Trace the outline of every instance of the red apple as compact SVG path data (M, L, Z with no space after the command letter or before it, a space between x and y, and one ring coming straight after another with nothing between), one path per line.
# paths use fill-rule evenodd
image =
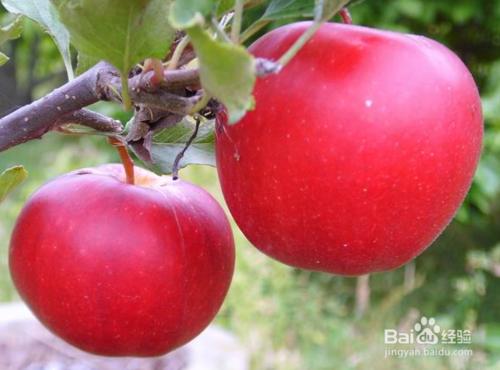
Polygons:
M217 165L223 192L231 213L247 238L264 253L292 266L346 275L356 275L393 269L409 261L430 245L449 223L467 193L480 155L483 130L480 98L471 74L457 56L441 44L424 37L331 23L325 24L281 72L257 81L254 92L257 107L235 125L228 125L220 114L216 142ZM262 37L249 49L257 56L274 60L280 57L310 24L305 22L281 27Z
M62 176L45 185L34 194L23 209L13 233L10 249L10 269L13 280L21 296L40 320L53 332L76 347L97 354L111 356L154 356L163 354L189 341L201 332L213 319L221 305L229 287L234 267L234 247L231 229L224 212L215 200L201 188L183 181L155 175L148 171L136 168L136 185L127 185L121 165L107 165L92 169L85 169Z

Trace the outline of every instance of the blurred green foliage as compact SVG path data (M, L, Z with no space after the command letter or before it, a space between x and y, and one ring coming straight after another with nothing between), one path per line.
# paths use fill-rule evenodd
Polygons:
M392 272L372 275L370 279L370 307L363 313L355 308L361 304L355 294L360 280L296 270L280 264L257 252L234 226L237 245L237 267L231 290L217 321L238 335L252 356L252 368L256 370L405 369L443 370L448 369L500 369L500 59L500 0L449 0L441 1L419 0L365 0L352 5L351 11L355 23L363 25L426 35L440 41L458 53L470 68L479 86L483 100L485 119L485 144L483 156L469 196L452 224L430 249L407 266ZM0 155L0 170L16 164L24 164L30 173L30 179L0 206L0 300L17 299L8 276L7 257L9 235L15 218L29 194L42 183L52 177L76 168L117 160L116 155L100 137L75 137L50 134L42 140L14 148ZM421 315L435 317L441 327L449 329L471 329L473 356L384 358L384 328L411 328ZM29 21L24 38L11 43L9 51L14 53L16 85L8 87L0 85L0 98L21 91L34 99L62 81L56 78L43 79L51 74L57 77L63 65L51 40ZM214 168L191 166L181 172L181 176L205 187L222 202ZM101 104L98 109L127 121L119 107ZM35 38L37 42L37 58L34 64L30 54Z

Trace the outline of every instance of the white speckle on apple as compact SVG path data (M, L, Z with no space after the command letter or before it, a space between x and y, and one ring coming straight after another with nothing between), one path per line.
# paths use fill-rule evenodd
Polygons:
M373 104L373 101L369 99L365 100L365 105L367 108L371 108Z

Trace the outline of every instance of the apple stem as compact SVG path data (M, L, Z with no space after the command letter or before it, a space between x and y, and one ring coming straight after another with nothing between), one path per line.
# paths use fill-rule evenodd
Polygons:
M116 148L118 152L124 168L126 176L126 181L128 184L135 185L134 167L134 163L125 145L122 140L121 140L116 137L108 137L108 142Z
M343 7L339 12L339 16L340 15L344 24L349 24L349 25L353 24L352 16L351 15L347 7Z
M183 149L179 152L174 161L172 168L172 176L173 180L177 180L178 176L180 161L183 157L185 153L196 137L198 133L200 122L200 118L196 116L195 120L196 120L195 128L192 135L186 143Z

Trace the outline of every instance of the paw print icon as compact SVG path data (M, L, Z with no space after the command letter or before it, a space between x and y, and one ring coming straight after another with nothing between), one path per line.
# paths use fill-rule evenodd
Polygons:
M436 323L435 318L428 318L424 316L416 324L415 322L414 329L416 336L416 342L419 344L437 344L439 341L439 333L441 332L441 328Z

